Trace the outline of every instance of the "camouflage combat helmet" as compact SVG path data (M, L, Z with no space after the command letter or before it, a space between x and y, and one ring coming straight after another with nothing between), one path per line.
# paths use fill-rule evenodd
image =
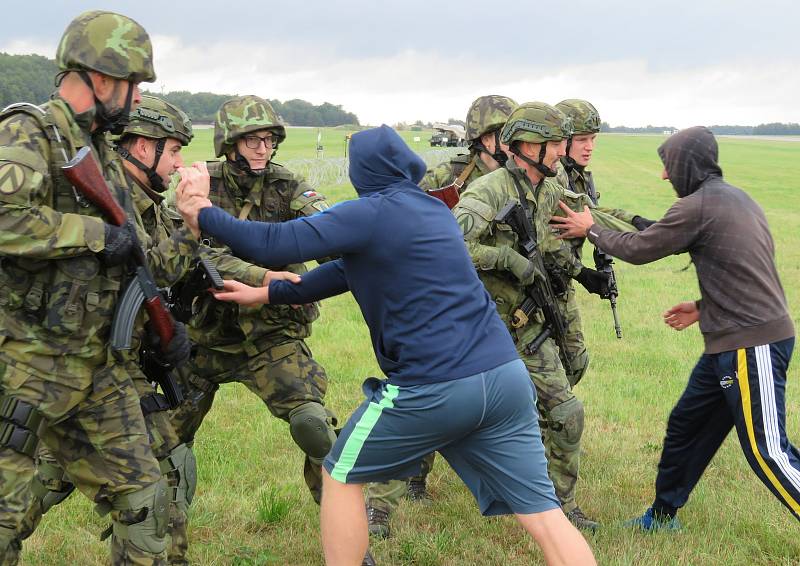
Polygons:
M517 105L515 101L507 97L495 95L490 95L477 98L471 105L467 115L466 124L466 139L470 141L476 140L485 134L502 128L509 116Z
M558 109L543 102L527 102L517 107L511 114L502 130L500 137L500 142L510 145L516 141L524 141L534 143L544 143L550 141L560 141L572 135L572 126L569 118Z
M598 133L600 131L601 121L599 114L594 106L589 101L578 99L567 99L556 104L556 108L560 110L571 119L573 128L573 135L582 134Z
M175 106L154 96L142 95L141 104L130 114L129 123L125 130L124 134L136 135L154 139L171 138L177 139L184 146L188 145L193 137L192 124L188 115Z
M61 71L96 71L114 78L135 82L153 82L156 77L153 67L153 54L150 39L143 27L133 20L123 15L104 11L87 11L75 18L67 27L60 41L56 54L56 63Z
M214 145L216 156L220 157L231 151L236 140L247 133L265 129L270 130L277 139L278 144L282 142L286 136L285 128L272 107L265 99L252 95L247 95L233 98L225 102L218 111L215 118Z

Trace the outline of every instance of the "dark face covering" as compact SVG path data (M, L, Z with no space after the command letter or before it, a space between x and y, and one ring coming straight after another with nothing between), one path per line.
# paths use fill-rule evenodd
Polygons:
M692 127L678 132L666 140L658 149L658 153L667 172L670 181L678 196L682 198L698 190L703 183L710 177L722 177L722 171L718 164L718 146L712 132L704 127Z

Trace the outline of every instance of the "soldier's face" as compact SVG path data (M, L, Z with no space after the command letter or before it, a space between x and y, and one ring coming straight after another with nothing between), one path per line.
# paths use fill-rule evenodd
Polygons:
M252 170L260 170L265 168L269 162L274 151L271 143L265 139L267 138L271 139L272 133L265 129L249 133L245 136L240 137L236 142L239 153L247 160L249 165ZM250 142L249 144L247 138L253 140L257 137L262 139L257 144Z
M169 185L171 175L176 172L179 167L183 167L184 163L181 154L182 146L180 142L173 138L167 138L164 149L156 169L156 173L161 177L165 187Z
M555 169L556 162L566 155L566 146L567 140L566 139L559 141L548 141L546 144L546 152L543 160L543 164L550 169Z
M569 153L569 156L580 166L586 167L591 160L597 134L580 134L572 136L572 141Z

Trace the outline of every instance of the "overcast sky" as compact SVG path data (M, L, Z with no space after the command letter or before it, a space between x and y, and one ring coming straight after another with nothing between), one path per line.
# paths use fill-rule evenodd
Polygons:
M256 95L283 100L301 98L316 104L329 101L357 114L362 123L375 124L418 120L443 121L450 117L463 118L472 99L485 94L504 94L520 102L540 99L553 104L564 98L587 98L596 105L603 119L613 125L670 125L679 127L719 124L754 125L767 122L800 122L800 2L787 0L563 0L506 2L487 0L434 1L406 0L387 2L378 0L230 2L137 1L103 3L103 8L130 15L146 28L154 41L157 82L149 88L156 91L184 90ZM97 2L32 0L12 3L5 0L0 31L0 51L54 56L57 41L69 21L83 10L97 8Z

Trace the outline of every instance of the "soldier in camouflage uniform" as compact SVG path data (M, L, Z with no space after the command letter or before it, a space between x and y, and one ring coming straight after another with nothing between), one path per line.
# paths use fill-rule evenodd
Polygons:
M191 240L188 229L176 230L174 219L167 209L160 206L163 198L160 194L171 176L183 163L180 153L193 137L191 122L186 114L172 105L151 96L142 96L141 104L130 114L129 123L116 145L117 152L127 161L123 164L134 205L154 246L161 246L161 255L169 255L174 250L182 251L176 267L175 280L180 278L195 246L182 250L174 241ZM186 509L193 493L196 466L193 451L179 440L169 419L167 399L143 373L135 369L131 372L134 385L138 393L153 452L171 489L170 524L185 524ZM32 484L32 502L22 522L19 537L20 542L30 536L38 525L44 513L67 498L74 489L74 485L47 446L40 444L37 456L37 471ZM186 539L173 538L168 556L169 564L188 564L185 559ZM144 309L138 315L136 326L139 336L145 330ZM132 354L125 362L135 366L137 357ZM140 352L140 347L131 347L130 353Z
M507 147L499 141L499 132L513 109L517 106L516 102L506 96L488 95L477 98L470 106L466 120L466 137L469 143L469 153L457 155L428 170L419 185L426 191L440 188L457 182L458 190L461 194L473 180L504 165L507 158Z
M189 367L187 400L173 413L173 422L183 442L191 442L210 408L219 384L231 382L241 382L259 396L273 415L287 422L293 439L306 455L304 477L314 500L319 502L321 494L321 463L335 440L335 416L323 405L328 379L324 368L314 360L305 340L311 333L311 323L319 317L318 305L245 307L216 301L210 294L199 299L196 313L190 322L190 334L197 347ZM218 111L215 122L214 144L216 155L226 160L208 163L211 182L210 200L238 218L269 222L281 222L314 214L328 207L323 196L312 189L305 181L271 160L274 151L287 134L269 102L255 96L240 96L225 102ZM267 285L274 272L287 271L300 274L307 272L303 263L284 266L259 266L247 264L228 256L228 249L213 241L207 255L214 260L221 275L227 279L236 279L252 285Z
M605 208L598 206L599 195L596 191L591 171L585 170L591 159L596 137L600 130L601 120L594 106L586 100L566 99L555 106L572 120L573 134L568 138L566 154L561 160L557 176L558 183L564 188L562 200L574 210L581 211L588 196L594 218L599 218L601 225L619 231L629 231L642 230L654 222L620 209ZM571 283L565 298L566 315L569 323L569 334L566 338L570 370L568 377L573 387L583 378L588 367L589 357L584 338L579 310L574 287ZM582 257L583 238L569 240L574 252L578 258Z
M471 182L505 164L509 147L499 141L499 133L517 103L508 97L492 95L478 97L470 106L466 119L466 136L469 142L469 154L460 154L428 170L419 185L426 191L434 190L455 183L460 194ZM434 464L435 452L423 460L420 475L406 481L400 480L367 484L367 511L370 534L386 539L390 533L389 518L402 496L407 494L410 500L428 504L431 500L426 487L426 479Z
M79 15L66 29L55 58L60 71L56 96L42 107L24 104L8 107L0 116L0 267L0 478L0 563L16 561L19 526L28 505L36 449L40 438L51 450L55 460L75 485L112 519L112 563L117 564L163 564L170 490L151 448L134 381L143 378L134 360L111 355L108 338L116 303L124 283L126 261L133 251L132 229L146 248L151 270L159 285L171 285L186 253L193 253L198 243L190 236L166 243L163 249L151 249L150 238L132 204L121 162L103 133L121 133L139 99L138 82L155 80L149 35L133 20L117 14L95 11ZM60 171L80 147L90 146L109 185L132 219L130 225L119 227L105 223L100 210L81 198ZM188 348L185 330L177 325L175 337L165 350L165 357L177 364Z
M566 140L571 131L570 120L556 109L544 103L534 102L521 105L512 112L500 135L500 141L508 145L513 156L504 167L482 177L471 184L453 211L464 233L465 240L481 279L496 303L500 316L507 324L536 387L541 417L550 429L545 439L550 451L549 472L566 516L579 528L595 529L598 523L586 517L575 501L584 413L582 404L574 394L567 378L558 347L552 338L548 338L536 352L529 354L524 350L543 329L542 313L536 312L523 327L515 329L511 324L512 315L526 297L526 289L538 277L549 276L554 289L564 291L567 277L576 278L592 292L600 293L605 275L583 267L568 245L555 238L549 226L550 217L557 211L562 192L554 180L556 163L565 153ZM518 237L508 226L494 221L497 214L509 200L523 202L538 235L538 248L550 273L537 273L532 262L518 252Z

